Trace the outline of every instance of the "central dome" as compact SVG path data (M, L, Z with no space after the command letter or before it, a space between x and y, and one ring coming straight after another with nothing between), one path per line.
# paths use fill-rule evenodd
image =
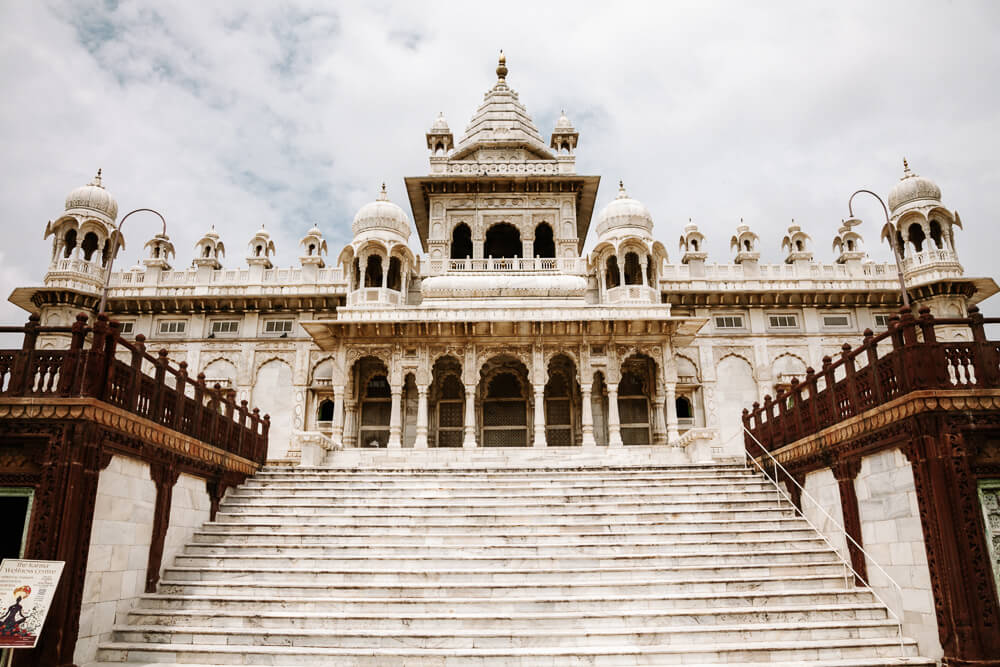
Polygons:
M361 207L355 216L352 223L352 233L356 237L366 232L379 230L396 234L402 237L404 241L409 239L411 231L408 217L403 209L388 199L384 183L377 199Z
M600 237L612 230L626 228L644 230L648 235L652 232L653 222L651 214L647 208L639 201L629 197L622 182L620 182L619 193L615 199L602 209L597 218L597 232Z
M118 206L115 200L101 184L101 170L99 169L94 179L87 185L76 188L67 195L65 202L65 212L79 212L84 215L90 215L97 213L106 218L108 223L113 223L117 216Z

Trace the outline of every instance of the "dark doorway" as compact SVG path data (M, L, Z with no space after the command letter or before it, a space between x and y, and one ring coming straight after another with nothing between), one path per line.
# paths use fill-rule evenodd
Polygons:
M10 558L16 559L21 557L22 541L25 534L25 529L28 515L31 493L30 489L0 489L0 516L4 516L4 523L6 527L0 534L0 559Z
M523 248L518 229L509 223L500 223L493 226L487 231L484 251L485 257L502 258L522 258Z
M545 223L540 223L535 230L535 237L533 245L533 256L543 258L555 258L555 250L552 227Z
M451 259L462 259L471 258L473 251L470 228L464 223L460 223L453 229L450 256Z

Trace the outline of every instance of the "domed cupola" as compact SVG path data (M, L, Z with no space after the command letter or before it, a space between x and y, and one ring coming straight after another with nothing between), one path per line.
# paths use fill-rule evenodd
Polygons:
M600 211L597 217L597 223L598 243L610 236L638 235L651 238L653 220L650 212L642 203L628 196L621 180L618 196Z
M108 224L113 225L118 213L118 206L115 200L102 185L101 169L98 169L96 176L89 184L76 188L67 195L65 202L65 214L85 217L97 217Z
M271 258L275 253L275 245L269 233L262 224L262 226L249 241L248 246L249 253L247 259L248 263L252 266L259 265L267 269L272 268Z
M193 265L197 267L206 267L213 270L217 270L222 268L220 257L225 256L225 247L213 225L195 245L196 255L193 261Z
M432 152L432 156L445 156L450 152L454 145L454 137L442 112L438 116L427 133L426 132L427 147Z
M894 215L904 206L916 202L927 204L941 201L941 190L933 181L915 174L911 171L904 157L904 174L888 193L888 202L890 210Z
M409 239L411 231L408 217L402 208L388 199L386 188L384 183L377 199L361 207L356 214L352 223L352 232L354 236L355 242L372 238L388 241L400 242L405 244Z

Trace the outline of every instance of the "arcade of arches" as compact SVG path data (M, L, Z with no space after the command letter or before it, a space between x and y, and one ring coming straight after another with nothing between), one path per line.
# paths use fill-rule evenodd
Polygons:
M331 376L331 362L325 362L314 371L312 406L317 427L348 447L554 447L656 445L678 440L681 431L696 425L693 408L699 388L665 380L660 361L643 352L632 350L620 361L609 359L589 363L582 373L578 363L579 350L542 354L537 351L504 352L493 349L480 359L458 352L432 355L427 349L404 351L404 356L359 353L347 366L341 381ZM426 371L420 372L418 363L406 361L406 351L417 357L427 353ZM602 355L603 345L591 348Z

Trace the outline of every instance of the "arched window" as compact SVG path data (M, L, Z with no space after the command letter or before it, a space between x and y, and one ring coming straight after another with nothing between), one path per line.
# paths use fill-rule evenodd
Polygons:
M383 274L382 263L382 257L379 255L370 255L367 259L365 274L365 287L382 287Z
M329 422L333 421L334 413L334 402L328 399L323 401L318 405L317 418L317 422Z
M64 237L64 246L63 254L64 258L69 258L73 250L76 246L77 240L77 230L72 228L67 230Z
M263 246L261 245L257 245L255 249L255 256L261 256L263 248Z
M746 252L750 252L751 250L751 243L749 239L745 239L743 242L743 245Z
M359 259L355 258L353 262L353 269L354 267L353 276L353 283L354 289L360 288L361 281L361 277Z
M450 256L451 259L463 259L470 258L473 253L470 227L464 223L460 223L453 229Z
M493 377L488 384L485 398L482 403L482 429L484 446L527 446L527 405L521 382L513 372L502 372Z
M691 247L694 252L698 252L698 243L697 239L692 239L690 243Z
M308 256L312 256L314 253L316 248L315 244L309 244L308 247L307 252Z
M908 229L909 239L917 253L922 252L923 244L926 238L926 235L921 225L917 223L912 223Z
M905 257L906 251L906 247L903 241L902 235L898 230L896 233L896 246L898 250L901 257Z
M630 371L622 372L618 396L621 434L625 445L652 445L650 434L650 417L649 400L644 388L642 380L637 373Z
M624 277L624 281L626 285L638 285L642 284L641 270L638 255L634 252L629 252L625 254Z
M111 251L112 240L108 239L105 243L102 249L101 254L101 258L102 266L107 266L110 257Z
M571 384L567 377L561 373L553 373L544 389L546 436L547 446L574 446L573 431L573 407L570 388Z
M500 258L522 258L523 248L518 229L509 223L500 223L491 227L487 232L486 236L484 253L487 257Z
M796 240L795 242L796 250L800 252L804 250L804 245L802 241L803 240Z
M85 260L90 261L98 246L98 238L95 232L88 232L84 237L81 247Z
M439 395L437 406L437 447L458 447L462 446L464 430L464 388L458 375L451 373L444 377L440 384Z
M390 386L385 375L377 374L370 378L364 389L361 408L361 423L359 431L360 447L386 447L388 440L388 430L391 413L391 397Z
M853 252L854 250L854 242L852 239L848 239L846 244L848 252Z
M943 248L942 231L940 223L936 220L930 220L930 236L936 247L939 249Z
M541 223L535 227L535 238L533 244L533 256L543 258L555 258L555 248L552 228L546 223Z
M206 244L204 247L203 253L203 257L206 258L210 258L211 254L211 246Z
M387 279L387 287L392 290L399 291L401 290L401 262L398 256L390 258Z
M612 288L620 286L620 270L618 264L617 258L615 255L611 255L607 260L606 265L606 271L605 280L607 288Z
M688 397L680 396L675 399L676 414L678 419L692 419L693 415L691 403Z
M656 277L653 263L652 256L647 256L646 269L647 278L647 282L649 287L654 287L655 285Z

